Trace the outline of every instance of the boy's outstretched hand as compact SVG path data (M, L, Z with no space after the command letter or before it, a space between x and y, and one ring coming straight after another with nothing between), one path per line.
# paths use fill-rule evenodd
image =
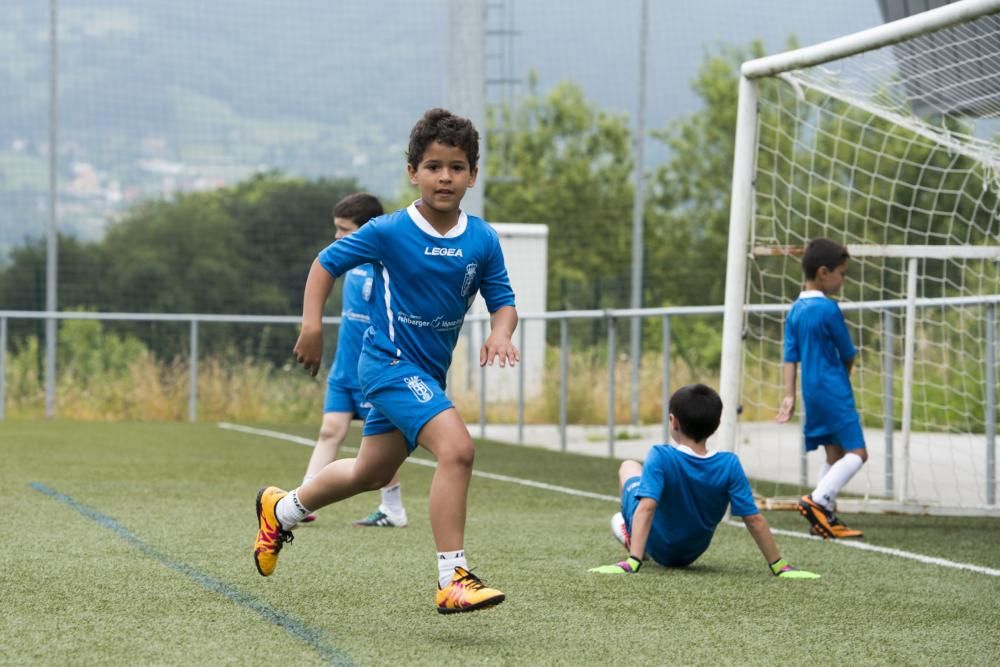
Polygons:
M605 574L632 574L637 572L641 566L641 561L630 556L627 560L611 565L607 565L588 569L589 572Z
M320 367L322 356L322 327L315 329L311 329L303 328L293 349L293 353L297 362L303 365L312 376L316 376Z
M798 569L791 566L788 562L783 559L779 559L770 565L770 569L775 576L788 579L819 579L820 575L807 571Z
M498 360L499 366L504 367L509 364L513 368L520 359L518 348L512 342L510 337L498 332L492 332L484 343L480 352L480 366L488 365L493 366L494 360Z

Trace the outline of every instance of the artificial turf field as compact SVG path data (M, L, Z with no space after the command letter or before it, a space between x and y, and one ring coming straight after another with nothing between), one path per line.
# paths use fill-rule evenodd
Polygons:
M370 493L327 508L282 551L276 573L266 580L257 574L252 559L255 493L264 484L295 487L310 455L301 444L202 424L111 424L0 422L4 552L0 572L0 661L4 664L311 665L315 664L402 665L516 664L615 665L704 664L868 664L997 665L1000 661L1000 523L998 519L855 515L845 518L866 533L865 543L980 567L967 570L783 534L776 535L783 554L791 563L824 575L817 581L773 578L745 529L721 525L708 552L689 569L665 569L649 562L637 576L597 576L586 569L619 560L623 553L608 531L615 492L617 461L479 441L476 470L509 478L475 477L471 486L466 544L470 564L484 581L505 591L508 600L495 609L442 617L432 607L436 570L426 502L432 467L407 463L402 470L403 494L411 525L404 529L357 529L348 523L371 512L379 497ZM769 512L771 526L804 535L806 524L796 513ZM517 483L514 478L588 492L591 497ZM311 439L314 428L266 427Z

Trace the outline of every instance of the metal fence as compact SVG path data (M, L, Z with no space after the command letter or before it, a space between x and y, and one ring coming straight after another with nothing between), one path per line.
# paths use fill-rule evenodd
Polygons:
M708 316L722 319L723 305L634 309L592 310L520 314L521 323L541 322L556 323L558 327L559 444L563 451L567 447L569 364L571 352L569 325L575 321L602 322L606 331L607 413L607 456L615 457L616 409L617 382L615 370L619 347L618 340L623 321L654 320L661 326L661 360L672 360L672 325L677 318ZM301 319L296 316L258 316L183 314L0 311L0 420L6 417L6 361L8 353L8 321L15 320L54 322L72 320L93 320L105 322L165 322L186 325L188 329L188 420L198 420L199 326L209 323L298 325ZM978 297L917 299L915 306L919 309L948 307L983 309L986 323L982 354L983 374L985 389L985 435L989 470L994 470L997 414L997 355L996 310L1000 294ZM520 326L516 337L522 351L522 361L517 368L516 395L518 441L524 442L526 390L526 369L531 360L524 345L525 326ZM894 401L892 377L895 373L892 355L882 355L883 393L885 438L890 442L894 436L892 406ZM880 313L886 324L882 337L892 336L892 318L884 317L891 312L905 310L908 300L897 300L840 304L844 312L865 311ZM469 363L467 373L478 374L478 427L480 436L485 437L490 389L485 368ZM663 442L669 442L667 412L671 381L671 364L662 362L659 390ZM474 333L484 340L489 316L469 315L462 334L471 340ZM745 308L749 313L783 313L790 305L754 306ZM46 406L56 405L55 383L46 383ZM339 324L340 317L326 317L324 324Z

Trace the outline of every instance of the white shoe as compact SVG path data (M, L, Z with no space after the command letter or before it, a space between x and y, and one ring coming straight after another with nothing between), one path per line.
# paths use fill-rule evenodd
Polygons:
M610 525L612 533L616 540L620 542L626 549L629 549L630 540L623 516L621 512L617 512L612 516Z

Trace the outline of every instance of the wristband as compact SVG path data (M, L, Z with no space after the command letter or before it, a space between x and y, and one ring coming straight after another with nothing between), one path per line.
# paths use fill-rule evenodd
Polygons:
M623 564L634 573L639 571L642 563L640 559L637 559L633 556L629 555L629 556Z

